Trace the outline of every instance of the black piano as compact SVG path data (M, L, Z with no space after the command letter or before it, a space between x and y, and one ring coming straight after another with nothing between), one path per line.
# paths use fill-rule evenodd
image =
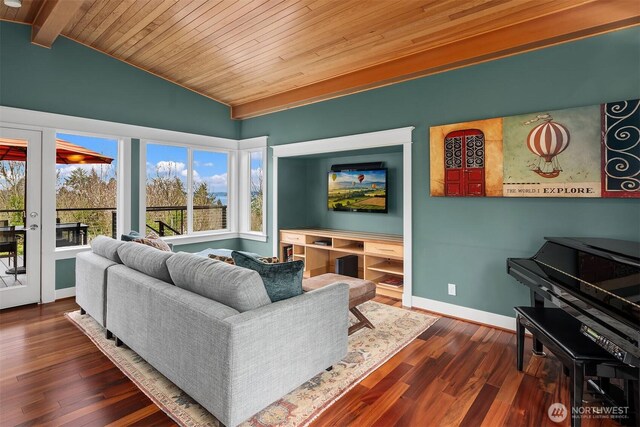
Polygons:
M561 308L582 323L580 331L629 367L621 372L604 372L607 367L603 367L603 377L637 380L640 358L640 243L628 241L599 238L545 238L546 242L532 258L507 258L507 272L531 290L531 306L542 307L545 299ZM534 339L534 352L542 354L542 345Z
M531 289L532 305L542 306L545 298L570 314L582 323L582 332L623 362L636 367L640 365L640 243L627 241L597 238L546 238L546 242L532 258L508 258L506 271Z

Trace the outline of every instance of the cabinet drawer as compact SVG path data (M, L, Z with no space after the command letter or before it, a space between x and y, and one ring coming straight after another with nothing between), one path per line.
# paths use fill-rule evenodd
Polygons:
M372 254L387 256L399 257L403 257L403 246L400 244L378 243L369 242L365 242L364 249L365 253Z
M301 234L289 233L285 233L283 232L281 236L281 240L284 242L290 243L303 244L305 243L305 236Z

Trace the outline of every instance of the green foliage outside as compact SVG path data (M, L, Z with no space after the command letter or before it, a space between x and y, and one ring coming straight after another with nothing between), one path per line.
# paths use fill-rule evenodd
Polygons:
M56 198L57 217L60 223L80 223L88 225L88 241L98 235L112 236L117 194L117 177L115 167L111 165L88 165L57 169ZM147 179L146 197L148 210L146 231L154 230L159 231L159 221L167 225L164 230L166 235L176 234L167 227L170 227L179 233L186 233L187 223L186 211L187 197L185 185L175 170L161 172L157 170L154 176ZM0 213L0 220L7 220L9 225L23 226L25 186L25 163L14 161L0 161L0 209L14 211L10 212ZM222 229L227 228L226 207L210 190L206 182L194 183L194 193L193 197L194 213L193 230L200 231ZM262 231L262 179L261 174L259 180L251 183L251 231ZM59 239L59 245L64 245L63 239Z

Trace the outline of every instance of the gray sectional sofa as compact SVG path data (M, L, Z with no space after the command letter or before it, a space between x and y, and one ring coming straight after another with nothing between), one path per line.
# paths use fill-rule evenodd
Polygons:
M343 358L347 351L348 307L348 285L339 283L285 300L271 303L259 275L254 271L191 254L164 252L138 243L122 242L101 236L92 241L92 251L79 254L76 260L76 300L83 310L116 336L116 343L123 342L203 406L227 426L235 426Z

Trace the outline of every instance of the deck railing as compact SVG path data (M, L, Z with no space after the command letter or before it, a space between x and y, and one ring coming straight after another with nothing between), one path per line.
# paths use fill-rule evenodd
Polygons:
M56 223L83 223L89 225L88 232L89 238L99 235L110 235L114 238L118 238L117 233L117 218L116 207L97 207L93 208L56 208ZM158 206L146 208L146 228L154 231L161 236L179 235L185 234L187 225L186 218L187 206ZM227 205L205 206L193 206L193 231L216 230L227 228ZM26 211L18 209L0 209L0 220L13 216L14 220L9 220L12 225L21 225L26 223Z

